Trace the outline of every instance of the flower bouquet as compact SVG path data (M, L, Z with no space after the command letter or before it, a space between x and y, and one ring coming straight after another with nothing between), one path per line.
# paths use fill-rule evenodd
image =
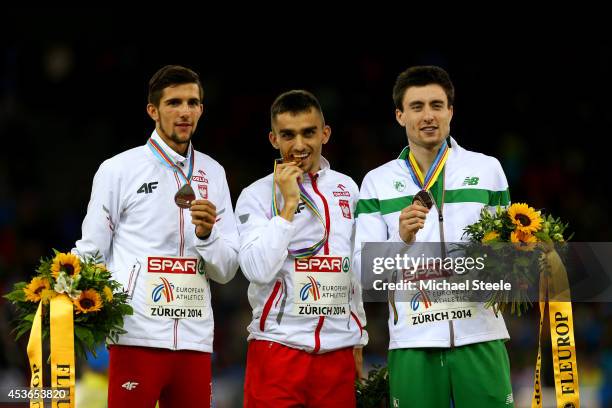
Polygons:
M111 279L111 274L101 262L99 255L83 259L71 253L61 253L54 250L55 257L41 260L34 277L28 282L19 282L14 285L14 290L3 297L15 304L17 313L15 330L17 339L27 332L31 331L37 310L42 305L42 340L48 339L50 332L49 304L56 296L67 295L73 305L74 323L74 345L76 354L85 357L88 350L95 356L95 348L108 339L112 342L116 342L119 335L125 333L123 329L123 317L133 313L132 307L127 304L127 293L123 291L119 282Z
M388 369L386 366L382 367L375 365L372 370L369 371L367 379L359 379L355 381L356 396L357 408L370 408L389 407L389 386Z
M464 229L464 237L468 238L469 243L461 247L470 255L486 256L485 268L479 272L479 279L490 282L501 279L512 284L512 291L490 291L484 305L502 313L509 308L511 313L521 315L533 304L528 289L537 289L538 278L541 271L550 271L552 261L557 267L560 261L554 248L554 244L563 244L572 237L563 237L568 225L559 219L536 210L524 203L514 203L506 209L499 207L493 212L486 208L482 209L479 220Z

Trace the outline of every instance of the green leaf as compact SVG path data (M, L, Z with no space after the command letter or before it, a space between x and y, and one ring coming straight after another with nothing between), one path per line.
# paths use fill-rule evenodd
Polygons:
M87 346L87 348L93 348L94 342L94 337L91 331L91 330L88 329L79 325L75 325L74 328L75 332L75 336Z

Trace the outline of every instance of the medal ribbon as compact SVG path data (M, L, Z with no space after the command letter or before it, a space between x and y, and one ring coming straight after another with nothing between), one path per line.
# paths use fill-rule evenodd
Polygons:
M296 258L307 258L317 254L327 241L328 237L328 230L327 232L325 221L320 212L316 203L304 188L302 184L298 183L300 191L300 197L306 206L311 210L321 223L323 226L324 234L321 240L309 247L294 250L288 249L289 253ZM276 178L275 180L277 162L275 160L274 169L272 195L272 216L276 216L280 214L276 197Z
M163 149L160 144L151 138L149 138L147 144L153 153L158 159L161 163L179 173L180 176L185 180L185 184L189 184L192 176L194 164L194 150L192 145L190 143L190 158L188 174L186 175L180 167L176 165Z
M423 190L429 190L436 181L442 170L449 155L450 151L448 144L445 141L437 154L432 164L424 177L414 156L411 150L405 160L411 176L415 184Z

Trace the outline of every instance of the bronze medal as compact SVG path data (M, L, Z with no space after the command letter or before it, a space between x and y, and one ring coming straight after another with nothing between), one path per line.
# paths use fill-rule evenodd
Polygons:
M174 199L177 206L184 209L190 208L192 201L196 199L196 196L194 191L190 184L184 184L178 191L175 195Z
M433 205L433 199L430 192L426 190L421 190L414 196L412 202L413 204L418 201L421 205L429 209L431 209Z

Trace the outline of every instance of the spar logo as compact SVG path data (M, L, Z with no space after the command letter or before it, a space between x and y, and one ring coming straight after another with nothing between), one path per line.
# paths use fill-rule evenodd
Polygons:
M321 285L318 281L311 276L308 277L309 282L304 284L300 291L300 299L305 302L309 297L310 294L314 301L318 301L321 297L320 291Z
M350 262L348 257L320 256L313 256L313 257L296 259L294 264L296 272L305 272L334 273L347 272L350 268Z
M160 279L162 283L158 285L153 289L152 294L152 300L157 303L164 297L167 303L169 303L174 300L174 292L173 294L174 285L165 278L161 277Z
M148 257L148 272L153 273L162 273L185 274L196 274L198 265L198 260L194 258L159 257Z
M424 303L423 304L426 310L427 309L431 306L431 302L429 298L426 293L423 290L419 289L419 291L412 297L411 302L411 307L413 311L417 311L419 308L421 303Z

